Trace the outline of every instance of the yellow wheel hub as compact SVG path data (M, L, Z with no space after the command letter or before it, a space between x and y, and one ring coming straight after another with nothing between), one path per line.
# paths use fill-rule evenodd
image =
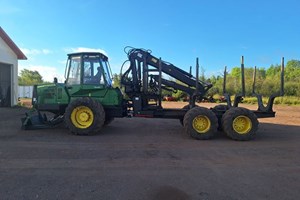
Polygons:
M197 132L201 134L205 133L210 129L211 125L210 119L206 116L202 115L198 115L198 116L194 118L192 123L193 127Z
M241 116L236 117L234 120L232 125L235 132L237 132L239 134L247 134L252 128L252 123L249 117L241 115Z
M74 126L78 128L84 129L90 127L92 124L94 120L94 115L91 109L85 106L79 106L74 109L71 114L71 120Z

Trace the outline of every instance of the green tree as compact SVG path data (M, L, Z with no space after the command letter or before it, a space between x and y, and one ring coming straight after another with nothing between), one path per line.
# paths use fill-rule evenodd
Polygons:
M258 68L257 72L257 76L262 79L266 78L266 72L265 68Z
M221 76L218 76L212 75L210 79L209 79L210 81L209 82L214 86L209 90L208 91L208 95L211 96L215 95L216 94L221 94L222 92L222 87L217 87L219 86L218 84L220 77Z
M276 64L272 64L269 68L265 68L261 67L256 69L256 79L255 92L267 96L279 92L280 88L280 73L281 65ZM285 69L285 83L284 85L285 95L290 96L300 96L300 60L291 60L287 62ZM231 71L227 72L226 87L226 92L232 95L237 94L241 92L241 67L233 67ZM199 79L203 81L212 83L213 87L207 92L207 96L219 95L223 95L223 76L217 76L205 77L205 69L201 67L199 75ZM252 96L252 90L254 67L244 67L245 78L245 82L246 96ZM185 98L187 94L183 92L178 90L177 93L172 93L171 91L163 90L163 95L171 95L176 98L180 100ZM186 85L179 81L168 78L173 81L179 84ZM115 84L119 78L115 76Z
M258 93L264 93L266 92L262 92L262 88L265 80L266 80L266 70L263 68L258 68L256 71L255 89L255 92ZM251 88L251 94L252 92L253 76L253 75L252 73ZM253 72L254 74L254 70L253 68Z
M116 87L120 88L121 84L120 82L121 80L121 75L116 73L114 74L113 75L113 87L116 88Z
M205 76L205 70L201 65L200 70L200 75L199 80L204 81L205 81L206 77Z
M287 62L285 70L285 76L287 81L300 81L300 61L298 60L291 60Z
M299 97L300 95L300 91L299 93L300 88L299 83L290 81L289 81L285 83L284 89L285 95L290 96L297 96Z
M32 71L27 69L23 69L22 71L21 69L20 76L18 77L19 83L19 85L34 85L43 83L43 79L41 75L40 75L38 71Z
M238 78L240 78L241 72L241 68L239 67L234 67L231 71L230 75L233 77Z
M174 98L178 100L182 100L187 99L185 98L189 95L187 93L180 90L174 90L177 91L172 93L172 97L176 97ZM168 80L173 81L180 85L187 86L187 85L178 80L175 80L171 78L171 79Z
M275 76L279 76L280 72L280 70L281 66L277 64L275 65L272 64L267 70L266 72L266 76L272 78Z

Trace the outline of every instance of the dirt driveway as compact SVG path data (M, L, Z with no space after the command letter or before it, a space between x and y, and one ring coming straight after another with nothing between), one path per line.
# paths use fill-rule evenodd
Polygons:
M102 133L95 136L86 137L70 135L66 129L62 126L52 129L25 131L20 130L20 119L23 115L25 109L13 108L0 108L0 199L131 199L227 199L300 199L300 107L276 106L277 118L259 120L260 124L257 139L247 142L238 142L229 139L220 133L214 140L202 141L194 140L184 135L183 130L178 120L130 118L117 119L108 126L103 129ZM169 103L164 107L183 107L184 103ZM213 104L202 104L209 107Z

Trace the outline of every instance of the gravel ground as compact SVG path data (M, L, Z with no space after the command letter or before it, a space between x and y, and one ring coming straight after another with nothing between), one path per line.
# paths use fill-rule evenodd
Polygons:
M220 132L216 138L206 141L197 141L186 136L178 120L166 119L155 119L131 118L116 119L100 133L94 136L72 136L63 125L52 129L25 131L20 130L20 120L26 109L16 108L0 108L0 199L123 199L151 199L155 200L178 199L273 199L300 199L300 107L274 106L277 111L277 118L260 120L258 135L255 140L247 142L239 142L228 139ZM167 103L165 107L183 107L184 103ZM211 103L204 106L213 106Z

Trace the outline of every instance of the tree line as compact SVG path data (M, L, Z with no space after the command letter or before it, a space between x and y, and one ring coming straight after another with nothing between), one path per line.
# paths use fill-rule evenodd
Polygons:
M280 89L280 76L281 66L277 64L273 65L273 64L268 68L258 68L256 71L256 92L265 95L270 95L279 91ZM287 62L285 67L284 76L285 82L284 87L285 95L290 96L295 96L300 97L300 60L291 60ZM232 94L236 94L241 92L241 71L240 67L233 67L231 71L227 72L226 79L226 87L227 93ZM223 95L223 83L224 79L223 75L214 76L206 77L203 69L202 67L199 79L203 81L212 83L213 87L208 91L208 96L219 95ZM40 75L38 71L33 71L26 69L20 71L20 76L18 77L19 85L33 85L38 84L45 83L42 76ZM251 96L252 94L253 75L254 69L253 67L245 67L244 71L245 73L245 82L246 96ZM186 94L183 92L179 91L175 93L168 91L163 91L163 94L166 95L172 96L180 100L180 99L185 98ZM114 82L114 87L120 87L120 74L113 74Z
M269 96L280 91L281 77L281 65L277 64L273 64L268 68L261 67L256 69L256 75L255 92L262 95ZM293 96L300 97L300 60L291 60L286 63L284 73L284 91L286 96ZM241 93L241 67L233 67L226 75L226 93L233 95L236 94ZM212 83L213 87L208 91L207 96L216 96L214 95L222 96L223 90L224 75L219 75L217 76L213 75L209 77L205 76L205 71L201 66L199 80ZM246 96L252 96L253 75L254 71L254 67L244 67L245 81L245 88ZM187 94L181 91L173 92L164 90L163 93L164 96L171 96L178 100L182 100L186 98ZM120 75L114 73L114 87L120 87ZM182 84L178 80L177 83Z
M24 86L30 86L44 83L43 77L42 77L38 71L34 71L26 69L22 69L20 73L20 77L19 75L18 78L19 85Z
M275 64L266 69L264 68L260 68L256 69L256 77L255 92L261 94L265 95L269 95L280 92L281 76L280 78L281 70L281 65ZM284 89L285 95L290 96L296 96L300 97L300 60L291 60L286 63L284 74ZM226 89L227 93L232 94L236 94L241 92L241 67L235 67L226 75ZM214 85L210 90L208 95L220 94L224 93L222 92L224 76L212 76L205 80L210 82ZM247 67L244 69L245 75L245 84L246 96L252 96L252 90L254 67Z

